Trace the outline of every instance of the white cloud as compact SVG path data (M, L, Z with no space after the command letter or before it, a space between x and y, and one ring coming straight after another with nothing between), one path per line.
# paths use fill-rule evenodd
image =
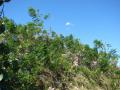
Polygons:
M66 26L70 26L73 25L69 22L66 22L65 25Z

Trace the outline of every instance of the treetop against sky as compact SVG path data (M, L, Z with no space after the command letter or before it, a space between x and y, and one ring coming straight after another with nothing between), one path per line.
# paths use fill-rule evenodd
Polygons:
M113 48L116 48L119 54L120 48L120 44L119 40L120 36L120 11L119 13L120 7L120 0L56 0L35 0L12 0L10 3L5 5L5 15L15 20L16 23L25 23L31 20L31 18L29 17L27 12L29 7L32 7L40 10L40 13L49 13L50 15L50 17L45 23L46 28L48 28L52 27L53 30L60 34L66 35L73 34L76 38L80 38L80 41L83 43L92 45L93 40L98 39L111 44Z

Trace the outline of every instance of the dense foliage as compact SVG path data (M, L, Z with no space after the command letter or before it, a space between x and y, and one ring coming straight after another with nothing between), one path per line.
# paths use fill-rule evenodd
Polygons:
M44 29L44 20L45 20L50 16L46 15L40 15L38 11L37 11L32 8L29 9L29 14L32 18L33 21L30 22L24 25L17 25L14 21L4 17L4 21L6 25L6 31L0 34L0 90L49 90L53 90L49 88L53 88L56 90L119 90L120 88L120 73L119 69L116 64L117 64L118 56L115 49L110 49L110 45L106 45L101 42L103 41L95 40L94 43L94 47L92 48L88 45L81 44L79 40L74 38L72 35L66 36L56 34L54 31ZM78 89L75 88L80 88Z

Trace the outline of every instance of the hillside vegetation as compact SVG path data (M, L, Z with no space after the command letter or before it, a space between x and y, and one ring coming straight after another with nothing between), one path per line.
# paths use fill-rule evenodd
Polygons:
M31 17L33 21L30 22L24 25L17 25L14 21L4 17L4 21L6 26L6 31L0 34L0 90L120 90L120 71L117 65L118 56L115 49L111 49L109 44L105 44L101 41L97 40L94 41L94 47L92 48L88 45L82 44L79 39L75 39L72 35L66 36L56 34L54 31L50 30L46 30L44 27L44 22L48 17L48 15L40 15L38 11L37 11L32 8L29 9L29 14Z

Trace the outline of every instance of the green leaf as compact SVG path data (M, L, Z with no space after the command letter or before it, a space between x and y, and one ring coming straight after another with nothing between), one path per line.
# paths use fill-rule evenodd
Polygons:
M3 74L0 74L0 80L1 82L3 78Z

